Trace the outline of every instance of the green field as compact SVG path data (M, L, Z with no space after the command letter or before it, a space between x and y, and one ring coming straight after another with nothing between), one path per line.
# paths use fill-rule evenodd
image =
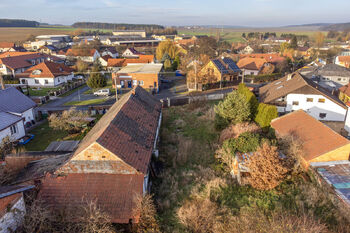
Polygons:
M108 99L106 98L102 98L104 99L93 99L82 101L74 101L68 102L63 105L67 106L79 106L90 105L101 104L105 103Z

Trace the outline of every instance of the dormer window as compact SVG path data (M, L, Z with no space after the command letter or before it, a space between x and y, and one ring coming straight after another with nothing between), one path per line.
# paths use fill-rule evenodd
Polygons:
M36 75L40 75L42 72L43 71L38 69L31 72L33 73L31 74Z

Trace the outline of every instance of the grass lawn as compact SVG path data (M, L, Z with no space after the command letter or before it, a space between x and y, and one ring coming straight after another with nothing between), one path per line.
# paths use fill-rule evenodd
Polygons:
M62 140L69 135L67 131L59 130L52 130L49 126L49 124L47 120L46 122L29 132L30 134L34 134L35 135L34 139L24 146L27 151L41 151L46 149L49 144L53 141L57 141Z
M43 96L48 95L49 92L52 91L58 90L60 87L52 88L45 88L41 87L39 91L37 88L30 88L28 89L29 91L30 96Z
M80 106L87 105L102 104L107 101L107 98L102 98L104 99L94 99L82 101L74 101L68 102L63 105L67 106Z

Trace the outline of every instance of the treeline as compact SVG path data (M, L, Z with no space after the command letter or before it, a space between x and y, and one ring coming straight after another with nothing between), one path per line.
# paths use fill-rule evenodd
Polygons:
M349 40L350 38L350 31L342 31L344 32L338 31L329 31L327 34L327 38L332 39L334 39L338 41L339 42L344 42Z
M309 40L309 37L306 35L298 35L291 33L283 33L282 35L281 33L281 38L291 38L296 37L298 41L305 41Z
M340 23L338 24L334 24L326 26L321 27L320 30L325 31L345 31L349 32L350 30L350 23Z
M0 19L0 27L39 27L40 23L35 21L22 20L18 19Z
M264 32L266 33L258 32L250 32L248 33L243 33L242 36L243 38L252 39L261 39L259 40L265 39L265 40L269 38L274 38L276 37L276 33L274 32Z
M177 30L174 28L172 28L168 27L170 28L160 29L155 29L151 31L153 32L149 32L152 34L157 35L177 35Z
M152 32L153 30L160 29L164 29L164 26L152 24L119 24L109 23L89 22L77 22L72 25L72 27L77 28L81 28L100 29L119 30L144 30L147 32Z

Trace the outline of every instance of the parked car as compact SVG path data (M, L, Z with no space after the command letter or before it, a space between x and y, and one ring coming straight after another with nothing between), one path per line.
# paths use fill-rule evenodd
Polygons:
M103 89L99 90L93 93L95 96L109 96L110 94L110 90L108 89Z

